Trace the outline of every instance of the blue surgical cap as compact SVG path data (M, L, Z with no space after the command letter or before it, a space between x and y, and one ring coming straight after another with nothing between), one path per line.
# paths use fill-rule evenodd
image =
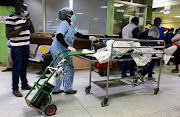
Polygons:
M67 7L63 8L59 10L59 19L61 20L65 20L66 19L66 15L70 13L71 11L72 13L72 9L71 9Z

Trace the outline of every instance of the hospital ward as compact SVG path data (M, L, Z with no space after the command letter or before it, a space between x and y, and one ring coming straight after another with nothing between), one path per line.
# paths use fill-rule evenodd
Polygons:
M180 117L180 77L180 71L179 67L180 61L180 0L0 0L0 98L0 117L46 117L50 116L55 117Z

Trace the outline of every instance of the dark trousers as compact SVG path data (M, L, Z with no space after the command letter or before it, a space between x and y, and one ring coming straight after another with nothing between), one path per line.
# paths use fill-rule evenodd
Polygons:
M142 76L146 76L144 75L148 74L148 77L152 77L153 68L154 68L156 60L154 59L152 59L150 63L147 65L145 67L141 73Z
M29 51L29 46L12 46L11 48L11 52L13 64L12 77L12 86L13 88L11 89L16 90L18 90L19 78L20 77L22 83L22 87L27 86L26 70L28 65Z
M41 70L43 73L48 65L49 67L49 65L53 60L52 56L50 55L49 55L45 57L44 60L43 65Z
M127 65L128 63L129 68L130 76L135 76L134 70L135 64L136 63L132 60L128 60L130 61L122 61L122 75L126 75Z

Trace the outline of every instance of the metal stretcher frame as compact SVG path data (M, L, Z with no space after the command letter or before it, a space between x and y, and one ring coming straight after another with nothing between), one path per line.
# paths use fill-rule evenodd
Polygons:
M132 58L124 59L113 59L113 57L112 52L113 48L159 48L163 49L162 53L141 53L144 54L162 54L162 56L160 57L152 57L152 59L160 59L159 73L158 77L158 81L153 81L157 83L157 88L154 89L154 95L156 95L159 91L159 87L161 74L161 70L164 53L165 43L163 40L149 40L145 39L147 40L130 39L114 38L100 38L100 40L116 40L113 42L118 41L126 41L143 42L163 42L163 46L150 46L134 47L113 47L113 43L111 46L111 54L109 62L108 60L107 72L106 89L106 95L104 99L102 100L101 105L102 107L107 106L108 98L108 92L109 84L110 78L109 80L110 74L110 68L109 66L111 65L112 61L120 61L133 60ZM90 93L91 87L92 78L91 80L92 74L92 62L97 62L99 61L95 59L91 59L91 57L87 57L79 55L77 55L75 56L79 58L87 61L90 62L90 67L89 82L89 86L86 87L85 90L86 93ZM122 54L125 55L131 55L131 53L125 53L127 54Z

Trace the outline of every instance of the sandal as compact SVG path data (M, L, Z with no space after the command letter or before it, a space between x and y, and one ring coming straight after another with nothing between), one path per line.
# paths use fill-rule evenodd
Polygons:
M172 73L179 73L179 70L174 69L173 68Z

